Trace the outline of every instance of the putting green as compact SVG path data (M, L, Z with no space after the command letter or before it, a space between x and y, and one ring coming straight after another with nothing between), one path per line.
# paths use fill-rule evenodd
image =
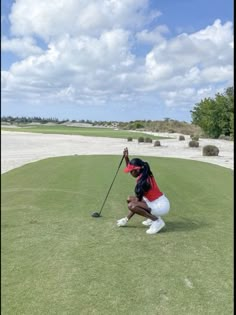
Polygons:
M104 207L101 218L92 218L91 213L99 210L117 169L120 160L120 156L72 156L66 157L52 158L29 164L2 175L2 293L2 313L31 315L38 314L157 314L166 315L233 314L233 172L228 169L206 163L186 160L166 158L144 157L149 163L162 191L166 193L171 203L170 213L165 217L166 228L157 235L146 235L146 228L141 224L142 218L137 216L130 221L127 227L120 228L116 227L116 220L124 216L127 210L125 201L128 194L132 194L135 183L134 179L120 170Z

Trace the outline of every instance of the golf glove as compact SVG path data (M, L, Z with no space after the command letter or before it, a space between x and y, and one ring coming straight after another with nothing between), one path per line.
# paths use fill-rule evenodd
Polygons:
M117 226L121 227L119 226L125 226L127 224L128 220L128 218L126 217L124 218L123 218L119 220L117 220Z

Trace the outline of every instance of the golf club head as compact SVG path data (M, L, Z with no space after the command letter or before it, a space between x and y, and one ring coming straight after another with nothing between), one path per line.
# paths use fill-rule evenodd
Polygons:
M94 217L96 217L97 218L102 216L97 212L93 212L91 216Z

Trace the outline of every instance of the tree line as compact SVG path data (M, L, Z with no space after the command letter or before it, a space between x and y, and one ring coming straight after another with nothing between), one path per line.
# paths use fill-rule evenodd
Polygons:
M163 121L151 120L137 120L128 122L108 121L95 121L80 119L82 120L60 120L56 118L26 117L15 117L9 116L1 117L1 122L13 124L42 123L40 124L53 123L57 124L72 123L84 123L89 124L92 126L96 126L115 127L121 129L135 130L139 129L156 132L175 132L189 134L197 133L212 138L218 138L224 136L234 139L234 87L229 87L222 93L217 93L214 98L206 98L195 104L194 108L190 111L192 119L191 123L177 121L166 117Z
M192 119L192 123L200 127L204 132L208 136L212 138L218 138L221 136L227 136L234 139L234 87L229 87L222 93L217 93L214 98L206 98L197 103L191 111Z

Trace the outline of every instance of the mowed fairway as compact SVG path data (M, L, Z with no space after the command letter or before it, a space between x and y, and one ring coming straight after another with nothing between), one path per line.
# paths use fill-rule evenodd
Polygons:
M121 157L117 156L71 156L48 159L26 165L2 175L2 265L1 298L2 314L7 315L63 314L70 315L96 314L179 315L196 315L200 314L225 315L233 315L233 174L232 170L206 163L170 158L142 157L149 163L162 191L166 193L171 203L170 213L165 217L166 229L155 235L146 235L146 228L141 224L142 218L137 216L130 221L127 227L116 227L116 220L126 215L126 196L133 193L135 179L122 171L123 165L117 176L100 218L92 218L91 213L99 210L118 167Z
M150 137L153 139L164 139L169 137L162 137L153 135L151 136L144 132L134 132L127 130L118 130L112 128L92 127L77 127L58 125L50 126L41 125L37 126L23 126L16 128L11 127L11 128L3 126L1 129L6 131L29 132L35 133L54 134L78 135L87 136L98 137L121 138L126 138L130 137L133 139L137 139L140 137Z

